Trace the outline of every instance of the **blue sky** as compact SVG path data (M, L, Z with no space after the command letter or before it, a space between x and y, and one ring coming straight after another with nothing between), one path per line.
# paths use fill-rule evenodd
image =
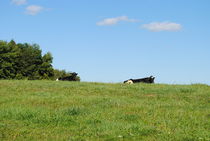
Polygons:
M53 65L55 68L78 72L81 77L82 81L107 82L121 82L130 78L139 78L152 75L156 77L155 82L159 83L180 84L203 83L210 84L210 7L210 0L99 0L28 0L0 0L0 15L1 19L0 26L0 40L4 40L9 41L13 39L17 42L38 43L44 53L51 52L54 58Z

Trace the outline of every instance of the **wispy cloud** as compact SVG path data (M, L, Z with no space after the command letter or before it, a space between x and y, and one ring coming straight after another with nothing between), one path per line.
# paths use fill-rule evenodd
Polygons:
M169 22L153 22L151 23L142 25L142 28L155 32L164 31L178 31L182 29L182 25L177 23Z
M135 22L139 21L135 19L130 19L126 16L121 16L119 17L111 18L107 18L103 20L96 23L98 26L107 26L114 25L121 21L130 22Z
M27 3L27 0L11 0L12 3L16 5L23 5Z
M27 7L26 8L26 14L31 15L36 15L45 9L41 6L35 5L31 5Z

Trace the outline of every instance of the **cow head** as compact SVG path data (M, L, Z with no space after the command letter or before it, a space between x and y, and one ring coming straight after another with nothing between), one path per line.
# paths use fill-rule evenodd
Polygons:
M77 74L78 73L74 72L70 75L75 76L77 76Z
M150 80L153 84L154 82L155 77L151 76L150 75Z
M124 82L124 83L129 84L133 84L133 83L132 79L130 79L125 81Z

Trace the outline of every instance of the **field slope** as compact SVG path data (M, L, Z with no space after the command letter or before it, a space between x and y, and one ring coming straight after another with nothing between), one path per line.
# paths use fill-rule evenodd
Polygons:
M28 140L50 140L105 140L123 140L168 141L210 141L210 86L197 84L195 85L177 85L149 84L137 84L133 85L117 84L92 83L78 82L65 82L43 81L8 81L0 80L0 140L13 140L17 141Z

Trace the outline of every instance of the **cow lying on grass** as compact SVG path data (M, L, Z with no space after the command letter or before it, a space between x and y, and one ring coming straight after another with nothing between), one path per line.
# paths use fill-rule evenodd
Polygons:
M151 76L149 77L138 79L130 79L123 82L129 84L138 83L154 83L154 81L155 77Z

